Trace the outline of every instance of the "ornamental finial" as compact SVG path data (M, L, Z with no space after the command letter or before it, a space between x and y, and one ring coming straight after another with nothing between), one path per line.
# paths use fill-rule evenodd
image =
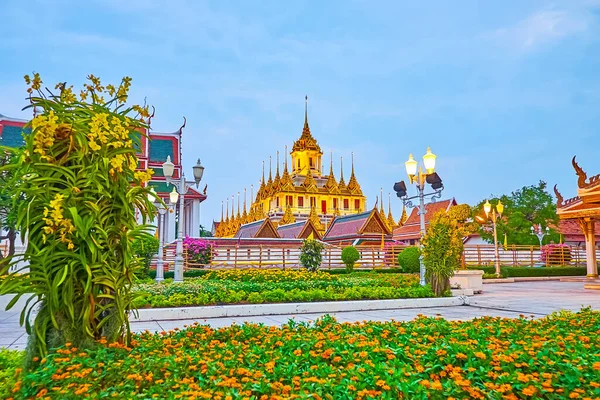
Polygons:
M308 125L307 108L308 106L308 97L306 94L305 99L305 125Z
M572 164L575 170L578 177L578 187L581 188L585 187L587 184L586 179L587 181L587 175L584 170L580 167L576 161L576 156L574 156L572 160Z
M554 192L557 198L557 208L559 208L563 206L564 205L563 201L563 197L561 193L558 191L557 186L556 184L554 187Z

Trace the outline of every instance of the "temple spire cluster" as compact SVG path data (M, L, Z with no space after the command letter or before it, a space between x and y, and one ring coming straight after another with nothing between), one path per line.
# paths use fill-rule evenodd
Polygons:
M339 180L335 175L332 151L330 155L330 166L328 175L323 174L322 158L323 152L311 132L308 119L308 97L305 98L304 122L300 138L294 142L289 153L286 145L282 164L277 150L276 154L275 177L273 177L272 157L269 157L269 174L266 180L265 164L263 160L262 176L255 197L251 186L250 203L247 210L245 190L243 210L240 211L240 198L238 194L238 213L234 213L233 208L234 198L232 198L232 208L231 217L227 214L217 225L215 234L219 237L232 237L242 225L261 220L268 217L279 226L309 219L321 232L338 216L361 213L366 210L366 198L355 174L354 155L352 153L350 176L348 183L344 181L343 160L340 156ZM291 160L288 164L288 154Z

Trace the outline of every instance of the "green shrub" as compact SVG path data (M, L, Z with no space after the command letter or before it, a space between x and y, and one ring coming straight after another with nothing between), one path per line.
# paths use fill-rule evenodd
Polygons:
M190 278L201 277L211 272L210 270L188 270L184 272L184 278ZM173 279L174 277L174 272L172 271L167 271L169 272L164 272L164 278L167 279ZM156 277L156 271L154 270L149 270L147 274L150 278L154 280Z
M16 370L23 365L24 352L4 349L5 348L0 348L0 399L7 399L12 397L11 391L17 381Z
M402 271L406 273L419 273L420 269L420 251L419 247L415 246L411 246L403 250L398 256L398 262L400 266Z
M563 276L584 276L588 273L586 267L575 267L571 266L553 267L519 267L501 266L501 277L540 277ZM483 270L486 275L490 274L495 274L495 268L487 266L471 266L467 268L473 270Z
M353 246L346 246L342 251L341 258L346 267L346 272L352 272L354 268L354 264L360 259L360 254L357 249Z
M310 271L317 271L322 263L322 250L324 249L324 245L320 242L313 239L308 239L303 241L301 248L300 262L302 266Z
M133 240L132 244L132 248L133 254L141 260L141 265L143 268L143 270L136 273L140 276L148 274L149 269L153 256L158 253L159 246L159 242L157 238L153 236L148 235L146 236L137 238Z

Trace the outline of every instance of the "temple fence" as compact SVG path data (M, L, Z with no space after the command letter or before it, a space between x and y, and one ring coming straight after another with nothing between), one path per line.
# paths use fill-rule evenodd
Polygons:
M206 269L257 268L302 268L300 261L300 246L296 243L291 244L253 245L233 245L220 246L213 250L210 263L206 264L197 263L189 259L186 248L184 248L185 269ZM501 266L521 267L532 266L586 266L586 254L585 247L575 246L565 246L563 251L559 251L548 255L546 261L542 263L542 252L539 246L521 246L514 245L505 247L499 246L499 262ZM408 246L397 245L393 246L356 246L361 258L355 265L355 269L390 268L398 268L398 254ZM495 250L493 245L465 245L462 260L462 268L481 266L495 266ZM326 244L322 254L322 269L336 269L345 267L341 259L342 247ZM165 245L163 255L165 270L172 270L175 259L175 244ZM600 261L600 249L596 249L597 257Z

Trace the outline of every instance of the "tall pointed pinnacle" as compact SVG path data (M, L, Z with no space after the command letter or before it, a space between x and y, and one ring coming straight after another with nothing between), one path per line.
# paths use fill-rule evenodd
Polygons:
M352 163L351 176L348 185L348 190L353 194L362 195L362 191L360 186L355 176L354 170L354 166L353 151L352 154Z
M226 219L225 221L227 226L229 223L229 198L227 198L226 201Z
M288 173L288 166L287 161L288 149L286 144L285 149L285 157L284 170L284 174L287 173Z
M305 123L304 121L305 126L308 126L308 118L307 113L308 101L308 97L309 96L305 95Z
M403 208L401 216L398 222L398 226L403 226L406 222L408 218L408 216L406 211L406 207L404 205Z
M287 146L285 146L285 156L284 171L280 181L280 189L284 191L292 191L294 190L293 181L288 171L287 156L288 152L287 150Z
M340 157L340 179L338 183L338 188L339 186L340 191L346 190L346 186L343 175L343 157Z
M238 194L237 211L236 217L239 221L240 216L241 218L240 207L240 192L236 193Z
M242 216L241 223L244 224L248 223L247 204L246 200L247 196L246 197L247 191L245 187L244 190L244 198L243 211Z
M391 195L392 194L388 193L388 212L387 221L390 229L393 229L396 225L395 221L392 214L391 205Z
M330 168L329 175L327 181L325 185L329 193L338 193L339 191L338 185L335 178L333 170L333 158L332 149L331 151L330 164Z
M269 156L269 175L268 184L271 184L273 180L272 179L272 158L273 157Z
M222 207L221 218L220 222L223 222L224 220L224 203L222 200Z
M279 162L279 151L277 151L276 156L276 174L275 178L277 181L280 177Z
M383 190L384 189L380 188L380 198L381 200L380 207L379 211L382 218L385 218L385 212L383 202Z

